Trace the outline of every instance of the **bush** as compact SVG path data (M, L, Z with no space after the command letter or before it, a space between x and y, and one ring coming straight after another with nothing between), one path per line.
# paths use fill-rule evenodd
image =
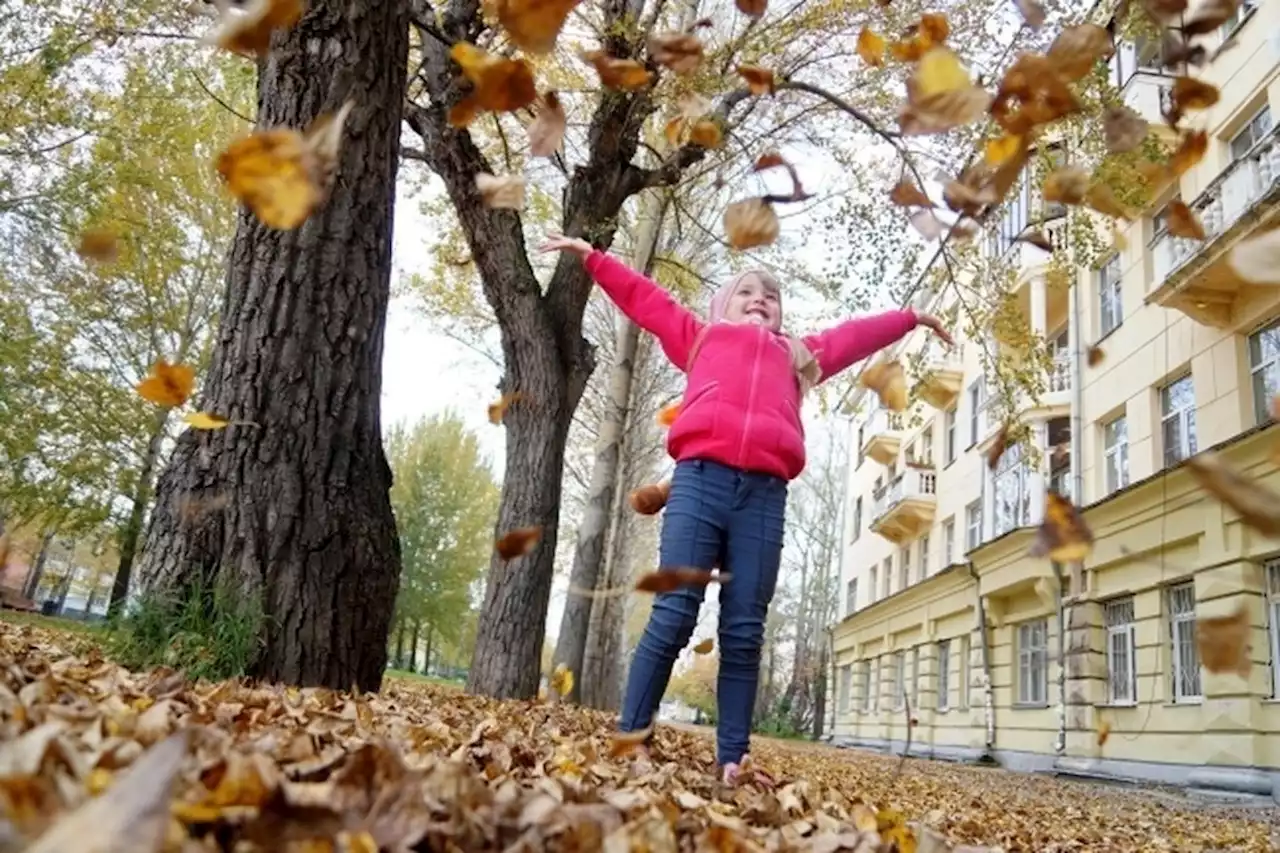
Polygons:
M180 591L150 594L140 599L124 614L109 621L106 644L110 654L123 665L137 669L165 665L181 671L192 679L220 680L241 677L247 674L257 655L264 616L257 596L245 594L233 584L220 582L211 587L199 585Z

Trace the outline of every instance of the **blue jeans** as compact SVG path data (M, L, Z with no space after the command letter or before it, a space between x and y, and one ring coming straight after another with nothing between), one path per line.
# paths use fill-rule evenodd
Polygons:
M775 476L742 471L711 461L687 460L677 464L664 514L660 546L661 568L694 567L710 571L717 563L732 577L720 588L717 757L721 764L739 761L748 748L758 681L765 620L776 587L781 556L787 488L786 481ZM675 659L690 640L706 588L693 586L655 595L651 616L632 659L620 721L621 731L636 731L649 727L667 686Z

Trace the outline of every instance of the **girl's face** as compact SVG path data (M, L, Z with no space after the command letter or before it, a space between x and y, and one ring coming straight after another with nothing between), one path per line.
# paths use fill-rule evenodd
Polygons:
M725 309L725 320L734 323L749 323L762 326L776 332L781 327L781 311L780 298L776 284L764 281L755 274L746 274L739 283L736 290L730 297Z

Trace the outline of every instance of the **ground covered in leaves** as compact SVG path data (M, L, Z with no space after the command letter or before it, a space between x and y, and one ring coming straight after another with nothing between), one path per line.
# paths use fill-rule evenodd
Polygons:
M1261 814L1177 807L1146 795L997 771L910 760L899 777L894 759L806 744L760 741L756 752L774 784L761 777L735 789L725 788L714 773L712 744L704 734L660 727L652 765L622 755L610 737L611 717L566 706L486 700L428 683L391 680L381 694L364 696L234 683L192 684L175 671L130 672L104 659L91 639L0 622L0 851L306 851L494 850L717 851L1003 851L1268 850L1271 827Z

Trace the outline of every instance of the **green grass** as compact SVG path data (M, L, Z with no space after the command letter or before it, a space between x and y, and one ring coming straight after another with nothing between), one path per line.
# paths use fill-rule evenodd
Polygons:
M18 625L32 625L40 628L67 633L90 634L102 634L106 623L89 623L73 619L45 616L39 613L4 609L0 611L0 622Z
M437 684L441 686L461 688L464 683L460 680L451 680L404 670L389 668L385 674L387 678L412 682Z

